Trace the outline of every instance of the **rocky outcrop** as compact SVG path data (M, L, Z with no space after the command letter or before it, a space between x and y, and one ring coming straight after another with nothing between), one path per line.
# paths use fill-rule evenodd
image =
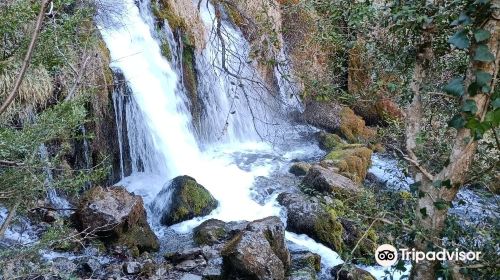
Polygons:
M86 192L80 201L75 216L81 230L87 232L93 232L99 235L104 242L108 245L125 245L131 250L140 252L147 251L155 251L159 249L159 243L157 238L147 222L147 217L141 197L130 193L122 187L115 187L106 188L98 187L94 187Z
M375 131L367 127L363 119L355 114L351 109L337 104L333 102L327 102L311 101L306 104L306 107L303 116L304 120L309 124L326 130L329 132L338 134L352 143L363 142L367 142L375 136Z
M321 258L318 254L312 253L308 251L299 251L292 254L291 266L290 270L288 274L288 280L312 280L316 279L316 274L320 271L321 267Z
M340 280L375 280L376 278L368 272L362 269L356 267L352 265L345 265L341 264L332 268L331 273L331 277L332 275L333 279Z
M217 207L218 203L208 190L207 190L201 185L197 183L195 179L188 176L180 176L173 179L168 187L161 191L157 199L169 199L168 207L161 209L161 224L168 226L197 217L207 215Z
M285 279L286 273L290 265L290 254L285 243L284 235L285 231L284 226L278 217L269 217L249 223L246 228L234 236L225 246L222 251L224 269L227 277L231 278L233 277L247 279Z
M307 174L303 179L302 184L315 190L320 192L342 196L349 196L357 193L362 189L358 185L348 178L333 171L333 170L323 167L319 165L313 165L309 170Z
M298 176L302 176L306 175L309 170L311 166L311 164L303 162L295 162L297 163L293 163L289 170L290 173L295 175Z

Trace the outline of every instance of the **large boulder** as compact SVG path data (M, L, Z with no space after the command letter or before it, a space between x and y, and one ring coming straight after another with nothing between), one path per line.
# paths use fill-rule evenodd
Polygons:
M197 183L195 179L188 176L180 176L173 179L168 187L161 191L157 199L168 200L167 207L161 210L161 224L168 226L198 217L207 215L218 206L217 200L201 185ZM157 205L162 205L162 203L154 203Z
M348 178L335 172L334 170L317 165L313 165L309 170L307 174L303 179L302 184L315 190L320 192L342 196L350 196L359 192L361 189L358 185Z
M287 211L287 230L300 234L305 234L317 241L339 252L343 250L343 242L342 238L343 234L343 228L340 221L333 212L328 210L316 197L307 197L301 194L295 193L282 193L278 196L277 200L279 204L285 207Z
M355 114L350 108L342 106L333 102L327 102L311 101L306 104L306 106L303 117L306 122L311 125L324 129L329 132L338 134L352 143L357 142L365 142L371 140L375 135L375 131L367 127L363 119Z
M248 224L245 229L236 234L225 246L222 251L224 269L228 278L255 279L285 279L286 273L290 265L290 254L284 240L285 229L284 226L278 217L268 217Z
M75 217L81 230L87 233L92 232L98 234L107 245L124 245L133 250L141 252L146 251L157 251L159 248L159 241L151 229L147 221L147 215L144 207L142 197L129 193L125 188L116 186L112 187L104 188L98 186L92 188L85 193L81 199L76 210Z
M352 265L347 265L341 264L336 266L331 269L331 276L336 280L375 280L376 278L368 272L362 269L356 267Z

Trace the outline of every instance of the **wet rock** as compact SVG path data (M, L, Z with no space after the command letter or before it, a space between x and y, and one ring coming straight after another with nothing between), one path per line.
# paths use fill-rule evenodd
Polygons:
M159 248L159 241L151 229L147 221L147 217L141 197L130 193L122 187L111 187L107 188L95 187L86 192L80 201L75 216L81 230L87 232L96 232L107 245L123 245L134 251L142 252L145 251L157 251Z
M140 273L142 268L142 264L138 262L125 262L123 265L123 270L126 274L131 275L139 274Z
M80 265L81 270L84 275L96 275L102 268L102 266L96 258L90 257L89 258L81 262Z
M323 167L319 165L313 165L310 169L305 177L302 182L303 184L316 190L320 192L337 194L342 195L351 195L356 193L360 191L360 187L348 178L337 173L329 169Z
M367 127L363 119L355 114L351 109L337 104L333 102L327 102L311 101L306 104L306 107L303 116L304 120L311 125L324 129L329 132L338 134L352 143L359 142L364 142L372 139L375 135L375 131Z
M340 280L375 280L376 278L368 272L364 270L351 265L345 265L341 264L332 268L331 273L333 279Z
M51 270L53 274L58 276L64 278L71 276L77 270L78 266L72 261L66 258L62 257L53 260L51 266Z
M196 268L203 266L205 266L207 263L203 256L199 256L194 259L185 260L179 263L175 266L175 268L181 271L190 271Z
M299 162L292 164L292 165L289 170L290 173L295 175L298 176L302 176L306 175L311 166L311 164L303 162Z
M164 199L166 193L171 191L169 207L162 209L161 220L161 224L168 226L197 217L207 215L217 207L218 203L208 190L207 190L194 179L188 176L180 176L175 178L174 178L168 188L165 189L158 195Z
M209 219L198 226L194 229L193 234L194 241L199 245L212 245L220 242L228 236L228 230L225 222L219 220L213 219Z
M284 239L285 228L278 217L269 217L264 219L249 223L245 229L240 232L227 243L222 251L224 269L228 277L239 277L245 279L285 279L285 274L290 264L290 255Z
M312 280L316 279L316 274L320 271L321 267L321 257L317 254L307 251L292 252L291 268L290 268L288 280Z
M324 205L322 205L317 198L310 198L300 194L294 193L281 193L276 200L287 209L287 230L300 234L305 234L316 240L337 251L341 251L343 247L343 242L342 238L343 230L342 225L333 213L329 213Z

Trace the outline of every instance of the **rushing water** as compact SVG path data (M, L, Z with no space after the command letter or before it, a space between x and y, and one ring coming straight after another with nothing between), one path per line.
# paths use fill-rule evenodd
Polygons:
M121 185L142 196L149 207L150 221L161 237L162 229L158 224L156 213L165 207L167 199L157 195L174 176L190 175L207 188L219 202L219 207L203 219L215 218L226 221L253 220L273 215L281 217L282 209L275 202L278 191L289 188L296 183L277 183L271 188L259 187L258 179L272 178L276 174L285 173L292 159L316 155L321 152L318 147L302 138L308 131L292 130L284 124L278 124L289 109L297 109L296 103L286 98L294 94L285 88L285 81L278 81L280 94L270 97L251 63L241 63L240 57L247 58L249 47L241 33L227 22L220 22L225 34L216 37L214 29L217 24L214 15L214 8L204 0L200 12L207 31L208 44L201 53L196 54L197 72L199 76L198 93L204 106L199 130L194 128L189 110L190 106L181 76L182 70L180 60L183 50L182 43L178 43L168 25L161 32L155 29L148 1L140 1L137 7L134 0L120 1L121 11L99 25L112 59L111 67L124 78L127 84L117 88L113 95L118 129L122 175ZM289 242L321 255L324 269L343 262L336 253L306 236L286 232L286 237ZM286 144L273 146L261 141L262 137L275 136L281 129L287 131ZM171 63L162 56L158 39L162 36L167 39L173 54ZM175 230L182 232L189 231L203 220L194 219L174 226ZM130 155L131 174L124 173L126 146ZM223 61L221 49L223 45L230 54ZM284 69L275 69L278 73Z

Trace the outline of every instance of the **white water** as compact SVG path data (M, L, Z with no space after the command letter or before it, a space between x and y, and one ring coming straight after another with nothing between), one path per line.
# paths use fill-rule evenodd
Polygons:
M275 202L276 194L272 194L257 202L258 192L253 188L257 177L266 177L290 161L290 157L308 153L303 146L281 150L259 141L261 136L270 136L280 128L261 124L278 117L284 103L290 105L289 101L278 102L265 96L266 92L254 84L221 71L220 41L213 39L196 59L198 73L203 73L199 81L199 94L206 108L203 115L200 134L195 135L182 82L178 76L182 71L178 53L173 55L174 68L162 55L152 25L153 21L147 2L140 2L141 10L135 5L133 0L124 0L121 14L108 22L120 22L113 26L101 24L100 29L111 55L112 67L122 73L127 82L126 86L115 92L114 98L120 145L125 146L124 135L125 130L128 141L132 175L124 177L119 184L144 197L146 203L152 207L152 214L166 206L167 199L158 199L157 195L169 180L178 175L189 175L205 186L219 202L219 207L206 217L185 222L174 226L176 230L183 232L188 231L205 219L214 218L226 221L253 220L269 216L280 216L282 210ZM329 267L343 262L336 253L306 236L286 232L286 239L322 256L324 266ZM247 55L249 47L240 32L224 22L225 38L227 50ZM254 68L250 64L240 68L240 63L234 56L226 61L229 71L238 69L241 76L259 79ZM203 4L201 14L207 29L207 37L214 36L213 7ZM122 170L125 166L124 148L120 146ZM182 51L182 48L169 41L171 49ZM291 93L281 89L281 96L287 96ZM167 37L173 39L172 32L167 28ZM292 140L293 131L289 131L288 140ZM157 222L153 217L152 222L158 231ZM266 106L254 106L263 102Z

